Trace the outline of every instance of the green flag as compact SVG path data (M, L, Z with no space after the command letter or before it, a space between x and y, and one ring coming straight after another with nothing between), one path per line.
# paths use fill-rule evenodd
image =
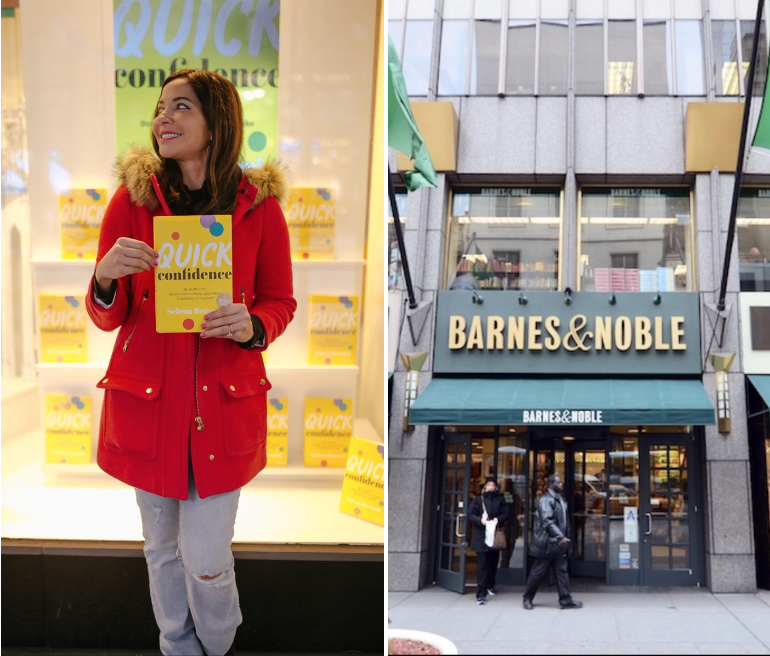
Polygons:
M766 78L763 99L758 123L752 144L752 146L765 154L770 155L770 100L767 98L770 93L770 84L767 83L768 71L766 71Z
M422 186L436 187L436 173L423 139L418 130L411 109L401 67L395 47L389 36L388 75L388 143L389 147L395 148L414 160L414 171L404 173L408 190L413 191Z

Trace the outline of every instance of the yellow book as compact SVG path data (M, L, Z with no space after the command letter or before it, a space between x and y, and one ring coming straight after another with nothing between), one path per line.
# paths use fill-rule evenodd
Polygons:
M92 434L91 423L92 405L90 396L71 396L67 394L46 394L45 401L46 462L51 463L74 464L91 463Z
M102 221L107 208L107 194L106 189L78 189L59 194L59 214L61 237L61 246L62 258L66 260L95 260L97 254L99 234Z
M267 466L286 466L288 461L288 398L269 398L267 408L267 438L266 442L267 460Z
M331 190L324 188L294 188L290 190L286 206L286 218L290 235L291 257L297 260L307 259L311 260L334 259L334 238L336 203Z
M349 444L349 451L342 488L340 507L341 511L359 518L384 526L384 490L385 482L384 445L357 437L352 437Z
M232 223L230 215L198 215L194 216L154 216L154 237L155 249L159 254L158 265L155 269L156 329L159 333L201 332L201 324L206 314L232 302Z
M352 296L310 295L309 328L309 364L342 365L356 365L357 333L359 314L358 297Z
M87 362L86 319L84 300L83 296L75 296L43 293L38 295L38 325L40 337L40 363L80 363Z
M352 399L339 399L312 397L307 397L305 401L304 426L304 465L310 467L345 467L349 442L352 435L352 424L353 418Z

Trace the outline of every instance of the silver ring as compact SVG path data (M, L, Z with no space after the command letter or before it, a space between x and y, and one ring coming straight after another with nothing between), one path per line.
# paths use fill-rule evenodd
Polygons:
M233 336L232 327L229 323L228 325L228 331L227 336L228 338L232 338Z

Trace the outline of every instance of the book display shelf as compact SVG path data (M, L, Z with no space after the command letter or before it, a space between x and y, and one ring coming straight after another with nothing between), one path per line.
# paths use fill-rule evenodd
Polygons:
M304 455L306 398L345 399L352 405L352 435L382 444L383 426L372 420L359 395L363 377L384 377L382 350L368 354L363 347L364 290L370 272L366 266L367 232L383 231L383 215L371 212L368 192L373 158L369 147L374 113L376 4L335 1L320 8L289 0L281 4L281 30L294 36L282 42L279 108L278 158L288 167L291 189L332 190L334 226L327 229L320 247L313 235L303 234L308 253L293 255L294 292L298 306L293 322L265 354L267 375L273 388L268 393L268 407L288 415L285 464L267 467L242 491L235 533L235 543L363 545L382 551L383 527L339 511L345 466L307 466ZM105 475L95 463L103 394L95 385L105 373L117 332L106 333L77 317L94 270L93 255L79 256L62 248L60 198L67 188L51 173L50 153L56 150L57 163L72 190L105 189L108 198L114 193L115 117L110 2L92 2L88 11L74 12L63 19L79 49L96 55L83 72L99 102L90 103L69 132L46 122L41 93L71 98L76 91L52 77L44 89L32 81L25 86L30 157L30 260L32 298L24 299L26 312L34 315L34 372L39 391L39 427L3 441L3 539L141 541L141 527L133 489ZM356 330L348 335L351 356L346 364L320 364L311 355L318 346L310 335L311 297L340 297L348 310L355 298L358 321ZM25 53L25 77L34 80L49 58L81 61L82 53L52 45L50 53ZM370 57L363 57L345 37L352 24L373 36ZM324 11L345 16L322 33L316 29ZM44 328L47 320L69 327L53 338ZM56 359L59 338L78 353ZM42 23L48 1L29 7ZM342 81L329 86L328 72L345 73ZM84 129L98 137L87 143L82 137ZM370 327L381 332L373 342L383 344L382 325ZM345 44L333 49L323 47L330 42ZM383 394L371 403L382 404Z

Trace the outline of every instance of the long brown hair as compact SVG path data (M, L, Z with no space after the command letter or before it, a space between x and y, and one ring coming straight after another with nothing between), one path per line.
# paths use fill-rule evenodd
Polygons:
M161 157L154 133L152 139L153 148L163 164L161 171L158 177L162 192L172 208L182 206L195 213L223 214L231 213L235 206L237 190L241 177L241 170L238 165L243 141L243 114L241 101L235 86L226 78L212 71L183 69L164 79L163 87L174 79L183 78L187 80L201 105L203 115L211 135L211 140L204 187L209 200L200 207L190 207L191 199L184 184L181 169L175 160ZM153 117L157 114L157 105Z

